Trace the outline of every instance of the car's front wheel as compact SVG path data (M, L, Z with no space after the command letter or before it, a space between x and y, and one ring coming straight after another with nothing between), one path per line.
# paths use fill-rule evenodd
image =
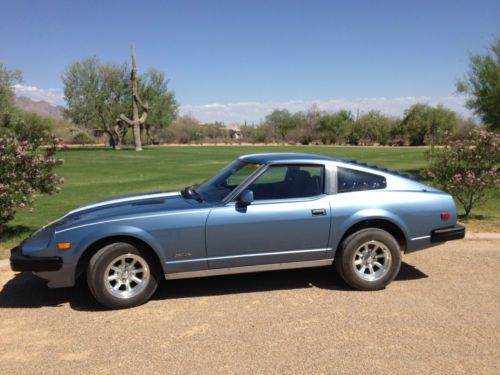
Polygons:
M127 308L140 305L148 300L156 290L159 279L159 271L158 266L154 260L147 251L141 250L129 243L113 243L99 250L90 260L87 275L87 279L90 290L98 302L104 306L114 309Z
M397 275L400 269L401 263L401 253L399 245L393 236L384 230L372 228L358 231L345 239L342 243L338 252L335 257L335 265L339 274L348 285L360 290L377 290L382 289L390 283Z

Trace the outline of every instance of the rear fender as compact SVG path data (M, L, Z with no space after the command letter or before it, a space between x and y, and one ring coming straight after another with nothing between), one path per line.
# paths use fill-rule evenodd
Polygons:
M347 231L354 226L366 220L384 220L390 222L398 227L403 232L406 242L409 243L410 236L408 228L401 218L393 213L386 210L369 208L370 209L361 209L342 221L340 225L336 226L337 222L332 226L331 247L334 253L340 244L340 242Z

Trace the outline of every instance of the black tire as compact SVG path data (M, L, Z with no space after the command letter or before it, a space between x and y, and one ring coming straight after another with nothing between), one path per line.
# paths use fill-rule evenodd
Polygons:
M342 279L349 285L354 288L360 290L370 291L383 289L396 277L399 272L401 264L401 251L398 243L392 235L383 230L374 228L360 230L352 234L343 241L338 252L335 256L334 264L337 270Z
M120 242L108 245L98 251L90 260L87 275L87 281L90 291L98 302L104 306L113 309L119 309L128 308L140 305L148 301L155 291L158 285L160 273L160 268L155 259L151 256L149 252L128 243ZM128 280L129 285L132 289L129 296L123 295L127 292L125 283L123 285L120 277L116 277L117 281L113 281L115 286L120 282L120 289L114 290L111 284L105 282L105 278L111 272L111 276L118 276L118 273L109 269L110 267L119 268L115 264L121 265L115 262L119 258L129 259L130 263L135 262L133 266L127 265L125 274L135 278L140 281L143 276L143 282L139 283L132 280ZM137 287L134 293L133 286ZM141 270L144 272L134 273Z

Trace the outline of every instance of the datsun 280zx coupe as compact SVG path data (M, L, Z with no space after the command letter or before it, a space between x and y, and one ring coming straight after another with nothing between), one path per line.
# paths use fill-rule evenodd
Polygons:
M450 195L421 183L408 175L354 161L304 154L273 154L243 155L204 183L186 188L180 192L164 192L125 196L97 202L78 208L39 230L12 251L10 260L13 271L30 271L49 281L49 287L71 287L80 275L86 274L89 288L99 303L110 308L124 308L142 304L153 295L162 276L167 280L272 270L335 265L339 274L351 287L362 290L376 290L384 288L398 275L402 255L447 241L464 238L465 228L457 224L456 206Z

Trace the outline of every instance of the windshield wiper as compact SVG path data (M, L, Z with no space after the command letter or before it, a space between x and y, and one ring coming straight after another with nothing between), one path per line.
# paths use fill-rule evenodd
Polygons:
M182 196L185 198L193 198L197 200L198 202L202 202L203 200L201 196L196 190L196 188L200 185L194 184L196 185L189 186L184 188L181 192Z

